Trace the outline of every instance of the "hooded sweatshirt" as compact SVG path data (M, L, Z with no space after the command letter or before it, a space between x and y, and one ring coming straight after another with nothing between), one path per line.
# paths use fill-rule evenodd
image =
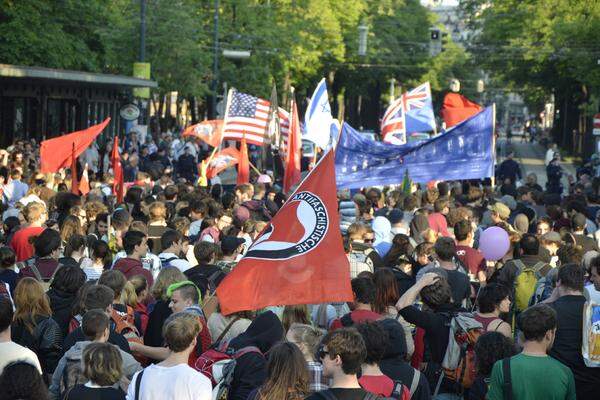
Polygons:
M405 361L406 353L406 349L405 332L402 326L397 320L387 318L378 322L383 329L388 333L389 341L389 346L387 346L383 359L379 362L379 367L384 374L395 381L402 381L410 389L414 379L418 379L418 385L411 398L414 400L429 400L431 397L428 383L423 373L416 378L415 377L416 370Z
M113 264L113 269L121 271L125 276L128 279L136 275L143 275L147 279L148 287L151 287L153 284L153 277L152 273L144 268L142 262L133 258L125 257L126 258L121 258Z
M249 346L254 346L260 349L262 355L255 352L250 352L245 354L238 358L234 372L228 400L246 400L251 391L263 384L267 377L266 359L264 355L275 344L283 339L284 335L284 329L278 317L272 311L268 311L259 315L250 325L246 331L230 341L229 347L236 351Z
M71 319L73 306L76 297L76 293L68 293L64 291L53 288L51 288L47 293L52 311L52 317L60 327L63 337L67 337L69 324Z
M389 251L391 247L392 236L391 229L391 223L387 218L382 216L377 216L373 221L372 226L375 236L374 246L378 253L382 258L386 256Z
M90 341L82 341L74 344L63 356L60 360L53 374L49 389L50 393L50 399L52 400L60 398L60 387L68 360L77 360L81 362L84 349L92 342ZM134 359L132 355L119 349L119 351L123 360L123 376L130 380L133 378L134 373L142 369L141 365Z

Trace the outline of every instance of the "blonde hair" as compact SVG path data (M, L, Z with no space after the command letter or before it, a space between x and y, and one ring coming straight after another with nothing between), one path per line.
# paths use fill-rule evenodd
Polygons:
M295 342L303 344L311 355L315 354L319 345L324 334L321 330L307 324L292 323L289 329L289 331L294 339Z
M125 304L135 308L142 299L139 298L139 295L145 290L147 290L148 283L146 278L142 275L135 275L128 280L126 284L122 293L121 300Z
M104 343L94 342L87 345L83 351L82 357L83 365L83 375L92 382L101 386L111 386L118 382L123 375L123 361L119 349L115 346L109 343Z
M23 210L23 215L28 224L40 219L42 215L46 212L46 208L44 204L37 202L29 202Z
M152 203L149 207L149 216L150 222L166 220L167 214L167 209L164 203L159 201Z
M192 342L197 336L201 329L198 318L193 314L185 312L180 312L169 316L165 322L162 333L168 348L174 352L181 352L188 348Z
M16 310L14 316L14 321L22 323L31 334L35 328L36 324L35 320L37 316L50 317L52 313L48 298L44 291L44 287L36 279L29 277L25 277L20 280L15 289L14 296Z
M155 281L151 291L152 296L156 299L168 300L166 293L168 288L171 284L187 280L186 276L176 267L168 267L160 270L160 271Z
M282 318L282 323L285 331L287 331L293 323L310 324L310 318L307 305L303 304L301 305L288 305L284 307Z
M86 213L88 220L95 220L98 214L103 213L107 213L108 209L102 202L98 201L87 201L83 207Z

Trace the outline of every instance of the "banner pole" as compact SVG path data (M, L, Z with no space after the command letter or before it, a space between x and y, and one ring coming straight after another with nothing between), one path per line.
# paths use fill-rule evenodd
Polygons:
M496 105L494 102L492 106L493 129L492 146L493 168L492 174L491 181L492 190L495 191L495 183L496 185L495 178L496 156Z

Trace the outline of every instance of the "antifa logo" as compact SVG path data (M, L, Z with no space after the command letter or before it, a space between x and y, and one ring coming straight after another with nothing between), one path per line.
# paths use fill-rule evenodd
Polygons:
M211 124L202 124L197 126L194 128L196 134L203 135L210 137L214 134L213 133L214 130Z
M284 260L303 255L316 248L325 236L329 226L329 220L326 207L320 198L311 192L304 191L295 194L284 206L279 212L275 219L275 225L272 221L252 245L244 258L253 258L279 260Z

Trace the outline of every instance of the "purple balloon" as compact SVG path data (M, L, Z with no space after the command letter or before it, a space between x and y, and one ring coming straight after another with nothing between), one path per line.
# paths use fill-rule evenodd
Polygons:
M506 254L510 247L510 243L508 233L503 229L499 227L490 227L483 231L479 240L479 249L487 261L496 261L502 258Z

